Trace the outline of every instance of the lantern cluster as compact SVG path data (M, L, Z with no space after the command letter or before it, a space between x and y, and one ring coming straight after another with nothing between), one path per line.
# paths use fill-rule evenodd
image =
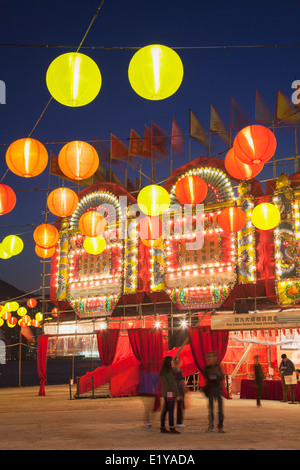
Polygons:
M28 315L28 311L26 307L20 307L17 301L10 301L3 305L0 305L0 327L4 325L4 321L6 321L6 325L10 328L14 328L18 324L22 328L30 326L40 328L41 326L40 322L43 320L43 315L40 311L36 314L34 320ZM37 304L36 299L32 298L27 300L27 308L35 308ZM18 314L19 320L16 316L12 315L12 312Z
M24 247L24 244L21 238L15 235L10 235L6 237L5 237L1 244L0 245L0 259L8 259L21 253Z

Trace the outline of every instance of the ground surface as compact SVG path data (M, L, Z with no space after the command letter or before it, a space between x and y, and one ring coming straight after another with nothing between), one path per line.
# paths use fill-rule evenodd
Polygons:
M153 427L150 431L143 429L143 402L141 397L127 398L91 399L69 400L69 386L46 386L46 397L38 397L38 387L29 387L0 389L0 450L130 450L134 449L165 450L248 450L252 449L263 450L284 450L300 448L300 404L293 405L271 401L262 401L262 408L257 408L254 400L241 400L237 397L231 400L224 400L225 410L225 434L213 433L205 433L207 426L207 402L202 393L190 393L185 422L186 426L180 435L163 435L159 433L159 413L154 414Z

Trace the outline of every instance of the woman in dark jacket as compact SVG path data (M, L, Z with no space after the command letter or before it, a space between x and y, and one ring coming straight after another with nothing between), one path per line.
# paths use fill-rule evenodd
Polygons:
M176 382L175 374L172 367L172 356L166 356L163 363L160 374L161 380L161 395L164 399L164 402L161 413L161 433L180 433L175 429L174 422L174 417L175 399L180 396L178 388ZM166 430L165 423L167 412L169 416L169 423L170 431Z

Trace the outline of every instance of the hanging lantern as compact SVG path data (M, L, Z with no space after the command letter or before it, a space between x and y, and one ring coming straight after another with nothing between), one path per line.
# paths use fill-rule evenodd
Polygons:
M41 322L43 319L43 314L40 312L39 312L35 315L35 319L39 322Z
M144 240L149 240L154 241L162 237L163 235L163 224L160 218L156 216L146 216L141 219L138 225L138 229L140 238Z
M154 44L146 46L137 51L131 59L128 70L128 75L129 81L134 91L143 98L150 100L161 100L169 97L177 91L181 84L184 72L182 62L178 54L172 49L166 46Z
M31 308L35 308L37 305L37 300L33 298L29 298L31 299L28 299L27 303L27 307Z
M4 305L0 305L0 318L3 316L6 310L6 307Z
M3 326L4 322L3 318L0 317L0 327Z
M88 143L81 141L73 141L66 144L59 153L58 160L59 167L64 174L71 179L80 180L86 179L94 175L98 168L99 164L99 158L97 153L93 146Z
M17 313L19 316L24 317L27 313L27 309L24 307L20 307L19 309L18 307Z
M19 325L23 328L27 326L30 326L31 324L31 320L30 316L26 315L20 319L18 323L19 323Z
M31 138L23 138L18 140L17 140L10 145L6 153L6 161L8 168L15 174L27 178L36 176L42 173L46 168L48 161L48 154L46 149L43 144L36 140Z
M41 326L38 320L37 319L33 319L31 323L33 327L38 328L42 327Z
M137 200L140 209L144 214L154 216L158 216L162 214L169 208L170 202L170 196L166 189L158 185L148 185L141 190L138 195Z
M42 248L46 248L46 249L54 247L57 242L58 242L59 238L59 234L57 230L53 225L47 224L40 224L35 230L33 234L33 237L36 244Z
M11 256L15 256L21 253L24 247L24 244L21 238L17 236L13 235L8 235L10 236L5 237L2 243L2 246L5 252L9 254Z
M14 301L10 302L7 302L4 307L5 307L5 310L10 312L14 312L18 310L19 306L18 302Z
M200 177L196 175L187 175L179 180L176 185L175 190L175 194L177 198L181 204L198 204L202 203L205 199L208 191L208 187L205 181Z
M11 312L7 311L6 310L2 316L2 319L7 321L7 320L11 318Z
M16 204L16 196L14 191L9 186L2 184L0 184L0 215L3 215L8 213L13 210Z
M0 259L7 259L11 258L11 256L4 248L2 244L0 244Z
M242 209L235 207L227 207L221 211L218 217L218 223L224 232L231 233L237 232L243 229L246 222L246 216Z
M95 236L97 237L86 237L84 241L84 248L86 252L93 255L97 255L101 253L105 250L106 246L106 242L104 238L103 237L99 237Z
M160 237L160 238L152 240L146 239L141 238L141 242L146 246L151 248L156 247L161 245L163 241L163 237Z
M83 235L90 237L96 237L102 235L107 224L106 220L103 215L95 211L90 211L85 213L80 217L79 224L79 229Z
M227 171L230 175L236 179L243 180L248 180L253 178L258 175L263 168L264 167L264 163L249 165L241 161L235 154L232 147L227 153L225 159L225 166Z
M71 216L76 209L78 204L78 197L76 193L72 190L68 188L62 187L64 188L58 188L52 191L49 195L47 199L47 204L49 209L51 213L59 217L67 217Z
M47 71L46 78L46 83L49 91L53 98L60 103L66 106L73 107L78 107L86 105L95 99L99 92L102 84L102 79L100 71L96 63L89 56L76 52L70 52L59 56L51 63Z
M58 308L54 307L56 308L54 308L51 310L51 314L53 317L57 317L59 310L58 312Z
M38 256L44 259L49 258L53 256L55 252L55 247L49 248L48 249L40 247L41 246L36 245L35 247L35 251Z
M276 227L280 221L280 212L278 208L274 204L268 203L261 203L256 206L252 211L251 220L253 224L257 229L264 230L268 230L272 229Z
M277 143L274 134L269 129L264 126L258 125L250 125L239 131L234 140L233 147L236 157L246 164L260 164L265 163L271 159L275 152Z
M15 327L18 321L17 318L12 316L13 317L10 317L7 321L7 326L11 328Z

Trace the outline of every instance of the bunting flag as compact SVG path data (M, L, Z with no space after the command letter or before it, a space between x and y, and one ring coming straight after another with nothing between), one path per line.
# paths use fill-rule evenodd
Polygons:
M154 159L157 155L156 151L157 152L162 155L166 155L168 154L169 144L169 137L159 126L152 122L151 123L151 150L153 150L152 155L153 153Z
M128 155L134 157L142 157L143 155L143 150L144 144L143 140L139 135L137 132L132 129L131 130L129 146L129 151Z
M227 130L225 125L221 118L212 103L211 105L210 126L210 131L217 134L218 137L222 140L229 146L230 146L230 132Z
M278 90L277 92L276 113L276 119L278 120L287 122L295 124L300 121L300 111L298 107L298 112L291 100L291 99Z
M255 121L261 122L263 123L272 124L275 120L275 116L262 99L258 91L256 91L256 95L255 114Z
M235 99L231 97L231 127L232 127L239 130L249 125L251 123L250 122L246 114L238 104Z
M189 112L189 132L190 136L204 146L208 153L209 147L209 140L205 131L203 127L195 115L190 109Z
M128 147L119 139L113 134L111 132L110 149L110 155L112 160L120 160L127 161L128 159Z
M182 153L184 146L184 137L181 130L173 117L172 124L172 129L171 146L174 150L175 153L180 154Z
M101 164L103 164L107 166L109 166L110 160L110 151L106 144L96 138L94 138L94 147L98 154L101 167L102 169L99 168L102 173L105 174L105 170L103 166Z
M50 174L71 182L75 184L78 184L84 186L89 186L96 182L102 182L106 181L105 177L104 176L105 171L101 165L100 163L98 169L94 175L87 179L81 180L80 181L69 178L62 172L59 166L58 162L58 158L51 152L50 157Z
M150 158L151 156L151 132L150 128L146 125L145 126L144 134L143 147L143 157L146 158Z

